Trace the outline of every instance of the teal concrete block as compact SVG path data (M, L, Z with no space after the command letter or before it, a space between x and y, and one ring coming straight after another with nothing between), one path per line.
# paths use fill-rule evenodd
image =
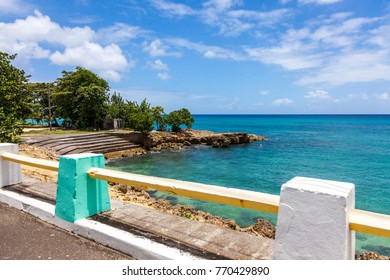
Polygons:
M90 178L86 172L93 167L105 168L105 162L104 156L100 154L76 154L74 155L62 156L59 163L59 167L55 214L55 215L69 222L73 222L79 219L85 218L104 211L110 210L110 201L108 189L108 184L106 181Z

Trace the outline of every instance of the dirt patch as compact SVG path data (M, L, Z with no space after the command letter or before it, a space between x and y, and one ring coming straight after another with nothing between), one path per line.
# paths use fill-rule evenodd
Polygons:
M48 149L27 144L20 144L19 147L20 154L25 156L42 159L50 160L55 161L59 161L60 155L53 151ZM22 174L38 179L45 182L53 183L57 183L58 173L53 171L46 170L29 166L22 165Z

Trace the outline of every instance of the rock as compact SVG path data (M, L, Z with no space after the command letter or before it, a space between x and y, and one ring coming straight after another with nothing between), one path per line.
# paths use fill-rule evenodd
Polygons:
M144 141L144 145L145 149L157 151L167 149L179 149L185 146L204 144L210 145L216 148L226 148L233 144L243 144L248 143L254 141L262 140L260 136L253 135L243 132L219 133L215 133L208 131L183 131L178 133L168 132L152 132L145 136Z
M195 145L197 144L201 144L202 142L202 138L190 137L189 138L188 142L192 143L190 144L195 144Z
M227 137L221 136L223 137L215 137L212 141L212 147L217 148L226 148L230 147L231 141L228 137Z
M242 231L255 235L273 239L275 239L276 228L272 225L272 223L265 219L259 218L254 225L244 229Z
M121 193L126 194L128 191L128 187L125 185L120 185L119 184L118 189Z
M183 144L185 146L191 146L192 144L188 141L184 141Z
M382 256L375 252L364 252L357 256L356 255L356 260L390 260L390 257L384 256Z

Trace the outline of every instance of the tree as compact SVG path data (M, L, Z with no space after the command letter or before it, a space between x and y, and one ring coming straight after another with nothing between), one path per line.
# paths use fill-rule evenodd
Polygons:
M126 105L127 112L125 118L125 126L141 132L145 134L153 130L154 118L153 120L152 112L150 108L150 105L145 98L139 106L137 102L128 102Z
M96 128L101 127L107 113L109 84L106 81L87 69L80 67L76 67L76 71L71 72L63 71L63 77L56 80L56 86L54 90L53 97L54 102L57 104L56 116L61 117L69 124L72 126L83 129L88 128Z
M181 131L181 126L184 125L189 129L192 129L192 124L194 123L194 119L188 109L184 108L182 108L182 109L174 111L169 114L166 119L166 123L171 126L171 130L174 132L178 132Z
M114 92L111 96L110 99L107 110L107 118L110 119L121 119L125 118L126 112L126 104L125 102L119 93Z
M42 82L44 83L31 83L28 85L30 89L32 96L32 101L33 105L32 112L30 118L35 120L38 123L45 121L48 123L54 121L57 127L58 125L57 120L51 117L55 114L56 107L51 100L51 91L54 87L54 83L48 83Z
M159 131L166 131L166 119L164 109L162 106L157 106L152 108L152 114L156 128Z
M28 86L28 82L29 76L26 76L24 71L17 68L12 65L12 61L15 59L16 55L10 55L6 53L0 52L0 142L11 142L15 143L19 141L19 136L22 132L18 125L24 123L24 120L28 117L31 112L31 95Z

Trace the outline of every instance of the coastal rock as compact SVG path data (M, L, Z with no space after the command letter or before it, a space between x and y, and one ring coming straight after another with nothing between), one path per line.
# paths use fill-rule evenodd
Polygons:
M211 139L211 143L212 147L217 148L226 148L230 147L231 141L228 137L220 136L222 137L216 136L218 137L214 137Z
M271 222L265 219L259 218L254 225L244 229L242 231L255 235L273 239L275 239L276 228L275 227Z
M201 144L202 142L202 138L193 137L191 136L188 140L188 142L194 145Z
M192 144L188 141L184 141L183 144L185 146L191 146Z
M254 134L250 134L248 135L249 139L249 142L262 141L268 140L267 139L267 137L265 136L259 136Z
M262 140L261 136L251 135L244 132L215 133L208 131L186 130L178 133L168 132L152 132L145 136L144 143L144 147L148 150L158 151L168 149L179 149L184 146L199 145L203 144L218 148L226 148L232 145L248 143L254 141Z
M364 252L357 256L356 255L356 260L390 260L390 257L384 256L382 256L375 252Z

